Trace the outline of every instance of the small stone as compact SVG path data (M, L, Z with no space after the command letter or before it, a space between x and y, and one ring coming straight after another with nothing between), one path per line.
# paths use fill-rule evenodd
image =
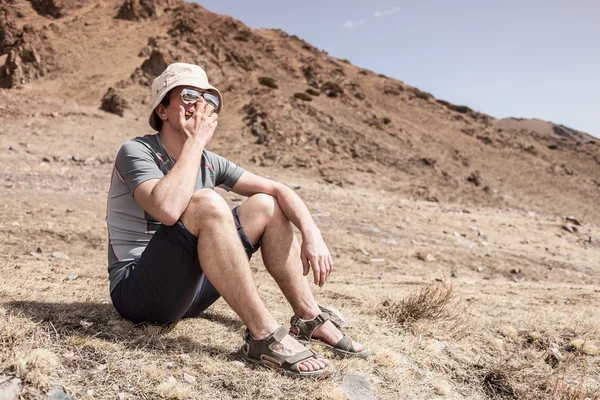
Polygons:
M48 393L48 400L72 400L68 394L64 391L64 387L60 385L57 385L52 391Z
M432 254L423 252L418 252L416 257L423 261L428 262L435 262L436 260L436 259Z
M9 375L0 375L0 399L13 400L19 400L22 388L22 383L20 379Z
M345 375L340 386L342 390L346 395L349 400L374 400L376 399L369 387L368 381L361 375L353 373Z
M574 217L572 216L567 216L566 215L565 220L574 224L575 225L580 226L582 225L581 222Z
M425 347L425 351L431 354L437 354L443 351L447 346L447 344L443 342L434 339Z
M386 261L386 259L384 258L371 258L370 261L374 263L381 263Z
M504 346L504 342L501 339L497 338L490 338L488 341L488 346L496 350L502 350Z
M325 313L329 315L330 317L331 322L338 327L341 327L346 325L347 321L345 317L342 313L341 311L334 307L327 305L319 305L320 310Z
M442 381L436 381L433 385L436 394L440 396L446 396L450 394L451 392L451 388L450 384L446 381L440 380Z
M30 252L30 255L34 257L35 258L41 258L41 255L39 253L35 252Z
M51 115L53 118L57 118L61 115L57 112L52 112Z
M191 384L195 384L196 382L196 378L191 375L184 373L183 378L185 381Z
M62 252L53 252L51 255L53 258L61 260L69 260L69 257L65 254Z
M20 225L20 223L15 221L11 223L11 226L15 227L19 227Z
M72 281L78 278L78 275L76 274L70 274L68 275L67 275L65 279L67 280L71 280Z
M230 364L235 367L241 368L245 368L246 366L247 365L242 362L237 360L233 360L235 361L231 361Z
M567 231L571 233L576 233L578 230L575 226L569 223L569 224L564 225L563 224L562 229Z
M88 389L86 393L90 396L93 396L95 392L94 391L93 389Z

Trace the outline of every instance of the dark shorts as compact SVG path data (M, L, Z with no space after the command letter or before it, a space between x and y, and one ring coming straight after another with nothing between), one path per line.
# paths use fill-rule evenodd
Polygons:
M199 264L197 249L197 238L187 230L180 220L174 226L162 225L155 233L138 261L129 266L124 278L111 293L113 305L121 316L136 323L145 322L163 324L175 322L183 318L197 316L216 301L221 296L206 277ZM238 232L249 259L259 249L259 244L253 245L241 226L237 207L232 210Z

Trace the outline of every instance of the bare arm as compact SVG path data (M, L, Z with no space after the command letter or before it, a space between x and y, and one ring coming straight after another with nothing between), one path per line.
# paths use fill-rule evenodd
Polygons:
M187 207L194 192L198 173L201 162L203 149L210 139L217 125L217 114L209 115L213 108L209 106L197 111L190 119L186 120L184 107L180 107L179 118L181 129L187 137L180 155L175 165L163 179L153 179L142 183L134 190L134 198L144 210L165 225L174 225L179 219Z
M307 207L298 195L290 188L282 184L266 178L261 177L246 171L232 189L235 193L248 196L258 193L268 194L276 198L284 214L299 230L302 235L302 244L301 257L304 269L304 275L307 275L312 266L315 283L322 287L331 271L333 266L332 257Z

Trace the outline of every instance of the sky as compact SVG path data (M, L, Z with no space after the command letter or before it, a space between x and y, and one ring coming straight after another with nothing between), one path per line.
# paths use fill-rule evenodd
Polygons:
M346 0L194 0L210 11L231 16L254 28L278 28L297 36L335 57L347 59L357 66L381 73L433 94L436 98L467 106L498 118L510 117L537 118L550 121L600 137L600 0L372 0L368 1Z

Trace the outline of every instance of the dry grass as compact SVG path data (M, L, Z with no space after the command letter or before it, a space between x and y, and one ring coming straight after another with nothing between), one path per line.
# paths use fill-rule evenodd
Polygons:
M419 322L445 322L449 323L446 328L448 333L457 333L461 328L465 320L465 307L461 304L461 300L454 295L453 285L445 282L437 282L424 286L405 298L398 300L393 300L389 297L383 301L379 309L379 313L382 317L397 322L409 330L413 330L418 326Z

